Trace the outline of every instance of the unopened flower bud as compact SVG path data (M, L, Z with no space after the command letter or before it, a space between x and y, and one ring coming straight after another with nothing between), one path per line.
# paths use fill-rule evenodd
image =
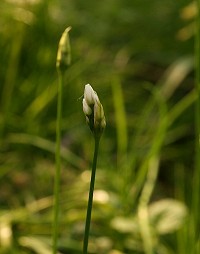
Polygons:
M94 134L94 135L100 137L106 125L106 122L103 108L102 104L101 104L97 94L89 84L88 83L85 87L84 93L83 104L83 112L84 112L86 116L86 120L91 130Z
M83 110L86 116L88 116L92 114L92 109L91 108L87 103L85 99L83 99Z
M99 100L94 104L94 124L95 128L97 128L104 129L106 125L105 117L103 107Z
M59 42L59 44L57 54L56 66L59 70L63 71L70 65L71 61L71 50L69 36L69 32L71 29L71 27L67 27L63 33Z
M99 100L98 96L97 95L97 94L89 84L87 84L86 86L85 84L84 97L85 99L87 104L89 105L93 105L95 104L95 100Z

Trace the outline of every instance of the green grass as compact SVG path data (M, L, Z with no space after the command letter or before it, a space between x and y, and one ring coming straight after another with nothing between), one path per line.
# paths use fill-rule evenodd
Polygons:
M121 0L107 2L59 1L52 0L26 4L2 0L0 4L1 65L0 72L0 145L0 252L4 254L52 253L52 218L56 213L54 225L54 252L74 254L82 253L90 171L92 148L92 142L82 110L82 98L84 86L88 83L92 84L103 102L107 125L99 149L99 154L101 158L98 162L93 201L92 218L88 249L88 253L127 254L131 253L142 254L174 254L199 253L200 244L199 233L199 166L200 151L199 147L200 111L199 93L200 89L199 16L199 0L196 8L185 0L175 1L171 0L135 1L129 3ZM72 47L72 62L62 78L62 93L58 93L58 80L55 65L58 41L63 30L68 24L73 26L70 36ZM56 183L57 202L54 207L53 184ZM55 150L57 150L57 179L55 183ZM62 115L57 113L57 101L61 101L58 108ZM57 94L62 95L62 101L57 99ZM195 21L195 30L191 29ZM55 140L57 127L57 145Z
M199 218L198 213L200 202L200 197L199 193L200 189L200 141L200 90L200 59L199 61L200 53L200 4L198 0L197 3L197 7L196 28L196 40L195 55L196 63L195 67L196 73L196 87L195 87L197 95L196 105L195 120L196 143L195 150L196 155L195 158L195 162L194 181L193 192L192 209L193 223L194 229L193 227L194 233L194 252L197 253L200 251L200 244L199 229L199 225L200 221Z

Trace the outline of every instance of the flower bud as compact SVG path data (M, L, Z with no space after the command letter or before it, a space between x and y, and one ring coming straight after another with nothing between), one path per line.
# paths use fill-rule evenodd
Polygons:
M85 99L83 99L83 110L86 116L88 116L92 114L92 109L91 108L87 103Z
M99 100L99 99L96 93L93 89L88 83L86 86L85 84L84 97L85 99L87 104L89 105L93 105L95 104L95 100Z
M91 130L94 134L96 136L100 137L106 125L106 122L103 108L102 104L101 104L97 94L89 84L88 83L85 87L84 93L83 104L83 111L86 116L86 120Z
M59 44L57 54L56 66L59 70L63 71L70 65L71 61L71 50L69 36L69 32L71 29L71 27L67 27L63 33L59 42Z

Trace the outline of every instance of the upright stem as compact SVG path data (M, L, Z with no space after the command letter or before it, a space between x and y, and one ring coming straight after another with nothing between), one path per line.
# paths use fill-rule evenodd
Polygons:
M53 213L54 211L53 231L53 254L56 254L57 252L58 233L59 223L59 200L60 184L61 164L60 150L61 148L61 131L62 111L62 104L63 84L63 77L64 73L62 71L58 70L58 79L59 77L58 92L57 110L57 114L56 133L56 152L55 156L56 162L56 170L54 184L54 208Z
M89 234L90 228L91 216L93 201L93 196L95 180L96 169L98 153L99 148L99 144L100 138L98 137L96 138L95 139L95 146L93 160L92 169L90 185L89 195L88 202L87 212L85 226L85 230L83 246L83 254L87 254Z

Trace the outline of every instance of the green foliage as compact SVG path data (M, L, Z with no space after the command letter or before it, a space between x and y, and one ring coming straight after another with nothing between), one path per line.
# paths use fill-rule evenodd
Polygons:
M72 26L70 33L72 57L72 64L66 71L63 90L63 116L61 130L62 147L61 152L62 160L60 206L60 235L58 244L60 253L82 253L82 243L90 175L90 164L92 153L92 138L85 123L85 118L82 112L82 98L84 87L88 82L97 90L105 111L107 126L101 141L94 196L89 253L123 254L136 253L182 254L191 253L197 254L200 247L198 209L199 196L197 192L199 187L198 177L199 171L194 164L195 143L194 126L194 104L198 97L194 86L193 61L194 21L197 10L195 3L184 0L123 1L123 0L98 1L12 0L1 0L0 5L0 57L1 61L0 76L0 194L0 253L8 254L51 253L52 211L53 182L55 169L54 157L58 82L57 81L56 62L57 46L62 32L68 26ZM197 131L200 126L197 120Z

